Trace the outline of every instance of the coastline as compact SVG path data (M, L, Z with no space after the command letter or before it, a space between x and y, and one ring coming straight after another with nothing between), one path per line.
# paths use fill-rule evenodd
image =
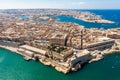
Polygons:
M42 56L40 60L39 58L39 62L40 62L45 65L47 66L51 66L55 68L57 71L62 72L65 74L66 74L71 71L70 70L70 69L65 67L60 64L59 64L52 60L46 58ZM22 53L18 51L17 52L18 48L5 46L1 45L0 44L0 48L3 48L12 52L20 55L23 56L23 59L28 60L24 58L27 57L27 56ZM36 59L32 58L30 59L34 60Z
M88 62L90 63L98 61L104 58L104 56L111 54L118 53L120 53L120 50L114 50L112 49L108 51L104 51L103 50L102 55L98 56L99 57L94 58ZM119 46L119 48L120 48L120 47Z
M24 59L27 60L31 60L29 59L36 60L33 58L31 58L22 53L18 51L18 48L5 46L1 45L0 44L0 48L3 48L12 52L20 55L23 56Z
M0 45L0 48L3 48L12 52L14 52L23 56L23 54L17 51L18 48L5 46Z
M120 48L119 46L119 50L113 50L116 48L112 48L114 43L116 43L112 40L112 41L105 37L110 37L110 38L115 40L114 33L116 31L116 36L120 37L119 36L119 29L117 30L108 30L109 31L94 29L87 30L89 29L84 29L84 27L77 24L71 22L69 23L66 22L62 23L59 22L57 23L52 22L48 23L31 23L25 23L23 19L23 22L20 23L16 21L17 22L15 26L21 26L19 27L11 27L6 30L6 26L5 29L3 26L4 32L1 28L3 34L1 35L1 39L7 45L3 46L1 41L1 47L16 53L21 55L23 56L25 60L31 60L29 59L38 60L45 65L54 67L57 71L65 73L65 74L71 71L76 71L81 68L82 62L84 63L89 61L89 63L96 61L98 61L103 58L104 58L105 55L110 54L115 52L119 52ZM79 17L76 18L81 19L82 19L87 22L92 21L95 23L111 23L110 21L102 19L102 18L96 15L93 15L92 18L85 18L85 15L83 18ZM61 45L58 47L54 48L53 52L56 51L60 50L62 48L61 46L71 47L73 49L68 52L67 51L60 54L50 52L53 50L47 48L47 47L54 47L52 46L46 46L51 44ZM21 46L16 44L17 42L21 44L24 44L32 47L33 48L28 47L30 48L25 47L20 49ZM10 44L14 43L18 46L15 47ZM113 32L113 34L109 34L109 32ZM42 50L45 46L46 48L45 50ZM26 26L30 26L31 27L30 29ZM46 38L42 40L45 36ZM83 48L81 47L85 46L85 48ZM54 40L49 40L49 39L53 39ZM38 48L37 50L34 48ZM87 15L90 16L90 14ZM91 44L91 45L88 44L92 43ZM87 50L87 51L84 50L88 49ZM11 26L13 25L12 23ZM18 37L19 35L19 39ZM81 43L80 41L81 39ZM23 49L23 53L22 51Z
M57 71L62 72L65 74L68 74L66 73L70 72L70 67L66 67L62 65L61 64L56 62L57 61L53 61L52 59L47 58L43 56L42 55L40 59L39 57L39 62L40 62L45 65L47 66L51 66L55 68ZM105 50L101 52L102 54L97 56L97 57L92 59L87 63L90 63L98 61L104 58L105 55L113 54L117 52L118 53L120 53L120 50L117 50L112 49L108 50ZM26 55L18 51L17 52L18 48L14 47L12 47L0 45L0 48L3 48L10 51L15 53L21 55L21 56L26 57ZM32 58L30 59L34 60L36 59ZM27 60L25 58L23 59ZM120 46L119 47L120 49Z
M88 20L84 18L80 18L74 17L73 18L84 21L85 22L93 23L97 23L110 24L114 24L116 22L112 21L103 19L99 20Z

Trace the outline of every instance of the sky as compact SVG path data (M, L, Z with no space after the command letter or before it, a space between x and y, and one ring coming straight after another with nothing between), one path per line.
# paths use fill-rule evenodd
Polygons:
M0 0L0 9L21 9L36 8L48 8L63 9L120 9L120 0Z

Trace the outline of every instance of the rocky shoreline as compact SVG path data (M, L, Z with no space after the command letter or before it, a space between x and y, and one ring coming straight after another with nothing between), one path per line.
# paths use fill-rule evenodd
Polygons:
M56 70L65 74L69 73L71 71L70 67L66 67L62 65L59 63L58 63L55 61L49 58L47 58L43 56L41 56L41 58L39 60L40 62L47 66L51 66L55 68ZM90 60L89 63L91 63L97 61L98 61L104 58L105 55L111 54L116 52L120 53L120 50L111 49L109 50L103 50L105 51L101 52L102 54L97 55L97 57ZM0 48L3 48L11 51L23 56L26 57L26 55L25 55L17 50L19 49L15 47L11 47L0 45ZM81 68L82 67L77 67L77 69ZM35 60L33 57L32 60ZM120 46L118 46L119 47L120 49ZM64 63L63 62L63 64L64 64ZM77 71L77 70L76 69L76 71Z
M52 60L48 59L44 57L44 58L39 59L40 62L47 66L50 66L55 67L56 70L60 72L63 72L65 74L69 72L70 70L70 69L63 66L60 66L60 63L59 65ZM24 57L25 57L27 56L22 53L18 51L17 52L18 48L5 46L1 45L0 44L0 48L3 48L15 53L16 53ZM33 57L32 60L35 60Z

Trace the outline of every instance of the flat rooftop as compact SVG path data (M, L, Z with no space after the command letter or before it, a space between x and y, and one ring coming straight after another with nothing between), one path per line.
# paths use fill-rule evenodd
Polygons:
M37 48L27 45L23 45L19 47L25 49L26 49L31 51L45 55L46 51L41 49Z
M56 32L54 33L53 33L51 38L53 39L54 38L60 39L64 39L68 36L66 35L68 34L60 32Z
M71 60L75 60L76 58L77 57L80 58L78 57L82 57L86 55L89 55L91 53L86 49L84 50L80 50L76 52L74 52L74 56L75 54L76 56L75 58L75 56L71 57Z
M89 54L91 53L89 51L85 49L86 50L81 50L76 53L76 56L79 57Z

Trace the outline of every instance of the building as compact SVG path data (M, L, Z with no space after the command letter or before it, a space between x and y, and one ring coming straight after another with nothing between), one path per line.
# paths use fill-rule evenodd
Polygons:
M110 48L114 45L115 41L116 40L111 39L110 40L106 40L105 42L105 40L103 41L94 43L87 46L86 49L94 51L95 50L104 50L108 48Z
M53 44L64 46L66 46L67 40L68 33L67 35L67 33L59 32L54 32L56 33L52 33L52 37L51 38L50 43Z
M73 55L73 48L69 48L65 50L60 53L55 52L53 51L48 53L48 56L51 56L54 60L65 61L67 60L69 56Z
M45 55L46 53L46 51L41 49L36 48L28 45L23 45L19 47L18 51L19 51L26 55L26 56L33 57L37 54L38 55Z
M75 54L71 57L69 63L70 61L70 66L73 67L78 63L83 64L87 62L91 59L91 56L89 51L85 49L86 50L80 50L73 53Z
M28 56L32 58L33 56L34 58L34 53L30 51L23 49L19 48L18 51L21 52L23 52L21 53L25 55L23 56Z
M114 39L120 39L120 34L116 33L112 34L108 34L107 37Z

